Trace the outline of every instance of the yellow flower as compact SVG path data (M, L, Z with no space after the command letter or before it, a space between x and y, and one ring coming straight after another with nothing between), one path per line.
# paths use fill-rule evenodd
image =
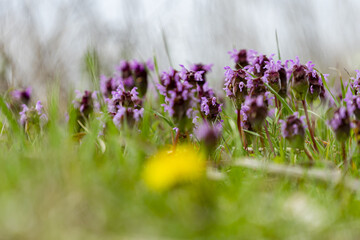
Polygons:
M189 145L178 145L175 151L166 149L160 151L149 159L146 164L143 174L143 178L147 186L151 189L157 191L163 191L168 189L179 183L190 182L199 179L205 174L206 166L206 160L204 155L195 150L193 146Z

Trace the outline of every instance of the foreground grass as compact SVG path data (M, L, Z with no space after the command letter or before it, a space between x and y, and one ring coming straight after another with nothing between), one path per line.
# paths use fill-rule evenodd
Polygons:
M23 130L18 132L10 126L3 115L2 121L6 125L1 133L0 158L0 239L167 239L182 238L227 239L231 238L246 239L358 239L360 235L359 223L360 209L359 194L339 185L317 182L306 177L296 180L291 178L269 175L264 171L256 171L232 166L230 157L241 157L245 153L240 149L235 125L231 118L225 118L225 125L228 129L219 151L219 159L228 159L219 170L225 176L218 180L207 178L192 184L183 185L162 193L154 192L146 188L141 176L144 161L160 147L171 142L171 128L158 116L151 111L151 102L145 109L144 119L138 128L117 130L110 128L104 137L98 138L99 122L95 119L88 123L81 145L71 132L67 124L59 121L57 101L54 97L49 102L49 124L46 131L33 135L26 134ZM255 153L253 157L260 157L261 153ZM284 161L280 158L275 161Z

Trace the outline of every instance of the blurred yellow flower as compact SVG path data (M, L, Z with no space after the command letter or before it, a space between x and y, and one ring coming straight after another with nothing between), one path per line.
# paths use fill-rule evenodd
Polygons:
M168 189L179 183L190 182L199 179L205 174L206 168L206 160L204 155L198 151L194 149L194 147L190 145L178 145L175 151L167 149L160 151L149 159L146 164L143 174L143 178L147 186L151 189L157 191L163 191Z

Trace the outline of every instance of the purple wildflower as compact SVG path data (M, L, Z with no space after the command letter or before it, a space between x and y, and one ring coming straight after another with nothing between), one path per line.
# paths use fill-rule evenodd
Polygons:
M204 115L205 115L206 119L212 122L215 122L216 120L220 120L220 114L222 110L222 104L219 104L217 101L216 97L209 97L211 98L202 97L201 102L201 110Z
M198 75L200 71L201 73L201 77L205 83L206 81L206 74L211 71L213 64L203 65L205 64L200 63L196 64L195 64L190 67L190 70L194 72L198 72Z
M113 116L113 121L115 125L119 127L125 121L131 126L142 118L144 109L142 107L142 100L138 96L137 88L135 87L130 91L126 91L124 88L120 87L117 90L112 92L112 98L106 100L108 106L108 110L111 116Z
M234 101L236 108L240 108L242 103L244 102L245 98L248 94L247 85L247 75L245 71L241 69L235 70L233 70L228 66L223 69L227 70L225 72L225 80L224 89L226 93L227 96Z
M263 79L265 81L267 81L271 88L272 88L277 92L279 92L281 88L280 70L283 69L281 62L282 61L278 61L276 62L273 60L271 60L267 62L265 66L266 70L264 74Z
M11 92L12 99L21 104L26 104L26 105L30 102L31 98L32 89L29 86L28 88L21 90L15 90Z
M252 79L251 77L247 77L248 83L247 85L249 89L249 96L254 97L260 96L261 95L265 95L267 91L266 87L264 83L264 79L262 78L258 78Z
M29 126L29 124L31 124L35 126L40 127L44 126L47 122L48 120L47 116L44 112L44 110L43 106L39 100L34 107L30 107L30 108L24 104L22 106L22 111L19 113L20 117L20 124L24 126Z
M255 130L259 130L264 122L268 114L268 107L265 100L265 96L261 95L252 97L248 96L246 99L242 108L243 114L246 115L246 119L250 124L251 122L251 127L255 129Z
M220 139L222 131L222 127L220 123L212 124L205 121L195 130L195 134L198 139L204 146L208 152L209 153L215 150L216 147Z
M356 72L356 76L355 78L351 78L352 82L353 80L352 86L353 92L354 90L355 95L359 95L360 91L360 72L359 70L355 70Z
M182 68L180 72L179 73L180 78L184 81L186 81L193 86L194 90L195 88L196 90L197 86L201 86L200 87L204 85L206 81L204 77L203 76L205 75L206 71L204 70L194 71L188 70L183 66L185 65L180 65L181 69Z
M309 102L313 102L316 98L321 97L321 94L326 91L325 90L321 79L318 73L314 70L307 72L307 75L309 83L309 89L307 95L307 99Z
M160 78L160 83L156 85L161 95L166 96L168 92L176 90L180 80L179 72L171 68L169 72L163 72Z
M179 129L182 131L187 127L189 120L194 118L194 113L193 108L197 105L198 101L195 96L196 90L193 85L188 82L190 78L187 70L183 67L181 73L171 68L169 73L165 72L162 74L160 82L157 86L161 95L165 96L165 104L162 104L164 111L169 113L168 114L175 120L178 125Z
M281 97L285 98L287 96L288 80L287 74L286 70L284 66L283 66L278 70L280 81L280 88L279 92L278 92Z
M305 126L303 118L299 118L298 112L293 114L286 119L286 121L281 121L282 123L282 133L284 138L289 142L292 147L301 149L304 147L305 135L305 130L304 126Z
M291 64L289 68L292 74L292 88L295 94L295 97L299 100L304 100L308 91L309 87L309 82L307 76L309 69L308 66L304 65L300 64L300 61L298 57L296 57L296 60L290 60L286 62Z
M108 85L111 85L111 90L114 91L118 88L119 85L123 85L124 89L129 91L135 87L137 87L138 91L140 97L142 97L146 94L148 83L148 71L154 71L154 66L153 62L149 59L146 63L142 63L136 60L128 61L122 60L117 68L117 72L113 78L114 80ZM103 88L106 88L105 84L103 84ZM106 92L109 93L109 91Z
M345 142L344 141L349 138L351 126L350 125L350 118L348 110L344 107L339 107L334 113L333 118L329 121L329 125L331 126L335 134L336 139L341 142Z
M360 120L360 95L353 95L350 89L349 89L344 100L347 104L347 108L348 108L350 114L354 114L357 120Z
M269 57L265 56L267 55L260 54L259 55L255 55L250 62L250 64L244 68L246 69L246 70L252 73L256 76L259 77L263 77L267 69L266 68L267 64L268 66L268 62L272 60L272 55Z
M250 49L251 50L241 49L242 50L233 49L233 51L229 51L228 53L230 54L230 58L234 60L235 64L235 69L238 69L243 68L247 66L253 61L257 54L258 53L254 50Z
M116 90L119 84L117 80L116 82L116 78L112 77L109 78L103 75L101 76L100 77L100 87L101 93L105 96L103 97L108 98L111 96L111 92Z
M76 91L77 98L78 99L73 101L74 107L75 109L79 111L80 115L86 118L87 118L94 112L95 108L95 106L99 106L97 105L97 101L96 92L94 95L93 92L85 90L83 95L80 91Z

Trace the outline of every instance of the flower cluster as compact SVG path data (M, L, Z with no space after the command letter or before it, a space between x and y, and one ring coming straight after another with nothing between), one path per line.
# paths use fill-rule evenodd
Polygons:
M186 69L183 64L179 66L182 68L179 74L180 79L189 83L192 87L192 88L196 90L195 95L200 99L203 97L211 97L214 95L212 90L211 87L210 89L206 80L206 73L207 73L212 70L211 69L212 65L210 65L196 64L191 67L191 70Z
M220 139L222 131L222 125L219 123L212 124L207 122L203 122L200 126L199 125L195 131L195 134L198 139L204 146L209 153L216 149L216 147Z
M21 90L15 90L11 92L11 95L13 100L22 104L28 105L29 101L30 103L32 90L29 86L28 88Z
M225 67L225 85L224 89L226 93L226 95L232 99L237 109L241 108L241 104L245 101L245 97L248 95L247 86L247 74L244 70L240 69L236 70L232 70L228 65L227 67Z
M186 118L193 119L193 109L196 105L196 100L195 96L196 90L188 81L188 76L181 73L171 68L169 72L163 72L161 79L160 84L157 85L160 93L165 97L165 104L163 104L164 110L169 113L170 116L174 118L174 120L178 122L182 121Z
M341 142L343 142L349 138L350 134L351 127L350 120L350 115L346 107L340 107L335 111L333 116L329 123L335 134L336 139Z
M96 112L100 111L100 104L99 104L96 91L93 92L85 90L83 94L79 91L76 91L76 100L73 101L74 108L75 108L80 116L84 118L88 118L94 111Z
M309 83L309 88L307 94L307 101L309 101L311 103L316 99L320 97L320 99L324 99L325 95L325 89L322 81L318 73L314 70L310 71L309 71L307 75Z
M355 95L359 95L360 93L360 72L359 70L355 70L356 72L356 76L355 78L351 78L352 82L353 81L351 85L352 88Z
M292 86L291 86L296 98L299 100L303 100L307 99L311 103L320 96L320 100L325 98L325 89L321 78L317 72L314 68L314 64L310 61L305 65L301 64L299 59L297 56L295 60L289 60L286 62L288 70L288 75L292 75ZM323 75L326 81L327 74Z
M228 53L230 54L231 59L233 59L235 63L235 69L238 69L243 68L249 65L253 60L257 53L256 51L249 49L251 50L241 49L242 50L233 49L233 51L229 51Z
M206 74L211 71L213 64L209 64L205 65L201 63L197 63L199 64L193 64L190 68L190 70L196 73L196 72L200 72L197 74L201 74L201 78L203 82L206 82Z
M211 122L215 122L216 120L220 120L220 114L222 110L222 106L223 104L218 103L217 98L215 97L211 97L205 98L207 97L202 97L201 100L201 110L207 120Z
M117 68L116 72L113 76L109 78L105 76L101 76L100 87L102 93L104 97L109 98L112 92L117 90L120 84L127 90L129 91L135 87L137 87L138 91L140 97L142 97L146 94L148 82L148 72L154 70L154 65L150 60L145 63L141 63L136 60L128 61L123 60Z
M285 139L289 142L292 147L301 149L304 147L305 133L305 124L303 118L305 117L299 117L299 115L297 112L289 116L286 120L286 121L281 120L282 126L282 134Z
M23 104L22 107L22 111L18 114L20 114L20 124L27 128L31 125L35 126L40 127L44 126L47 123L48 119L46 114L44 113L44 109L42 104L39 100L34 107L30 107L30 109L27 105Z
M108 110L110 114L113 118L113 121L116 126L120 126L125 121L131 126L142 118L144 110L142 106L142 100L138 96L137 88L135 87L130 91L125 90L125 89L121 84L117 90L112 92L112 97L105 100L108 105Z
M248 96L245 101L244 104L241 109L244 116L244 121L246 121L250 124L251 128L252 128L256 130L261 128L268 114L268 106L266 102L265 96L261 95L260 95L256 97L252 97Z
M168 72L163 72L161 76L160 81L157 87L161 95L165 96L165 104L162 105L164 109L174 120L181 131L185 131L192 121L193 123L196 119L197 109L200 109L204 118L210 121L215 121L220 119L221 108L222 104L218 103L213 91L208 85L206 81L206 73L211 70L211 65L196 64L191 67L191 70L186 69L183 65L179 65L183 68L179 71L172 69Z

